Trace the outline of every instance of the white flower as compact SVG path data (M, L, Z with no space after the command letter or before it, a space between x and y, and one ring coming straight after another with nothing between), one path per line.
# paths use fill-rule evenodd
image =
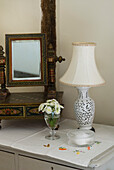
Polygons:
M43 102L42 105L41 103L38 109L40 110L38 111L43 111L45 105L44 104Z
M52 112L52 108L50 106L46 106L45 108L45 112L48 114L51 114Z
M61 104L60 107L61 108L63 109L64 108Z
M61 109L65 108L64 107L58 103L59 102L55 99L50 99L52 100L47 100L46 103L44 103L40 104L39 109L38 107L39 111L40 111L44 112L48 114L60 114Z
M51 99L46 101L48 103L57 103L59 102L55 99Z
M55 105L55 103L54 104L53 102L48 104L52 107L56 106Z
M61 109L59 104L56 104L55 107L55 114L60 114Z

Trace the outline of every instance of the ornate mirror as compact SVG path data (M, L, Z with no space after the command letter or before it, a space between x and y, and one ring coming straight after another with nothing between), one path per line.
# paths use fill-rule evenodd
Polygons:
M39 104L44 103L47 99L52 98L57 99L62 104L62 98L63 92L56 91L56 61L62 62L63 58L61 56L59 57L56 56L56 0L41 0L42 17L41 26L41 33L37 34L8 34L5 36L6 40L6 47L5 54L2 46L0 46L0 82L1 86L0 93L0 120L5 119L24 119L43 118L43 114L39 113L38 108ZM26 92L10 93L7 86L34 86L32 85L44 86L44 92ZM7 78L7 85L6 87L6 79ZM6 57L4 56L6 53Z
M47 83L47 62L46 57L47 59L46 48L46 35L42 33L38 34L6 34L6 59L7 57L6 64L7 82L7 86L19 86L42 85L46 85Z

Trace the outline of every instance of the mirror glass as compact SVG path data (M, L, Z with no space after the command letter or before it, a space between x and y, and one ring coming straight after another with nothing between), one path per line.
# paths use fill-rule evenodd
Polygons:
M37 79L41 79L41 69L40 67L41 63L40 44L40 40L15 40L13 41L12 42L12 75L12 79L15 80L24 80ZM34 60L33 58L34 55Z
M46 85L47 83L47 73L46 46L46 41L45 34L15 34L17 35L11 34L7 34L6 37L6 48L7 68L7 85L10 86L15 86L34 85Z

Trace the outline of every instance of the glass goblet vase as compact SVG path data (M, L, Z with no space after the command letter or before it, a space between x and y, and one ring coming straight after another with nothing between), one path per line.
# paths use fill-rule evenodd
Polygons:
M46 114L45 112L44 117L45 121L50 130L50 131L49 135L45 136L45 138L51 140L55 140L60 138L60 136L56 134L55 128L56 128L60 119L60 114L55 115L54 113L54 115L50 114Z

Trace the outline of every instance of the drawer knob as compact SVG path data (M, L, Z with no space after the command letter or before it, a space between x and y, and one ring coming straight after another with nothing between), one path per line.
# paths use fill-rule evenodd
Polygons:
M51 166L51 170L54 170L53 166L52 168Z

